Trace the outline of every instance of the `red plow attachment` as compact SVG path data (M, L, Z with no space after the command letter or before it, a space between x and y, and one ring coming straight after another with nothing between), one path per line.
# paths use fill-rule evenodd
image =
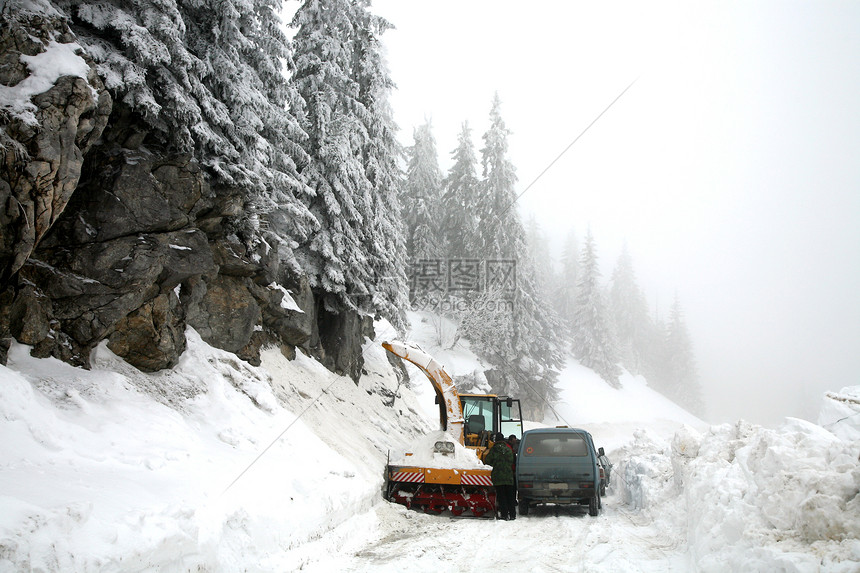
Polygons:
M439 514L449 510L453 516L460 516L466 513L474 517L495 516L496 495L490 477L490 470L462 470L404 467L389 466L387 475L386 499L411 509L422 510L427 513Z

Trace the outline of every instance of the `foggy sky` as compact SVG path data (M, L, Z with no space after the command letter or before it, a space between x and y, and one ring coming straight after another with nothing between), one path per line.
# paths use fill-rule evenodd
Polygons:
M686 311L711 423L743 419L772 426L787 415L815 420L822 392L860 383L860 2L616 2L473 0L374 0L374 9L398 27L384 35L391 75L398 87L391 100L404 144L412 144L412 129L431 118L443 169L447 170L462 121L469 120L477 149L481 148L493 93L499 93L521 191L634 79L637 83L519 200L522 214L534 213L543 230L559 241L572 227L582 239L590 226L607 279L626 240L652 313L666 314L676 290Z

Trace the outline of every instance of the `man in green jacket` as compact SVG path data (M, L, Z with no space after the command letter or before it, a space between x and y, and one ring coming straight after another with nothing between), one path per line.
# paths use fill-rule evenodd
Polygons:
M500 519L511 520L516 519L516 493L514 487L513 465L514 461L514 453L502 434L497 434L494 439L495 445L484 455L484 463L493 467L491 475L496 492L497 504Z

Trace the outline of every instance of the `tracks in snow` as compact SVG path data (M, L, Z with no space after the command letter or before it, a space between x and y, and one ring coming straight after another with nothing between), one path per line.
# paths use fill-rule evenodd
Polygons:
M427 571L484 571L521 570L531 573L568 572L661 572L686 570L685 543L672 537L672 532L661 531L648 517L626 508L613 508L611 496L598 517L588 516L586 507L536 507L526 516L509 522L486 519L468 519L428 515L383 502L375 510L377 530L372 541L348 556L341 556L337 566L344 571L400 572L406 570L416 573ZM314 565L325 571L325 558Z

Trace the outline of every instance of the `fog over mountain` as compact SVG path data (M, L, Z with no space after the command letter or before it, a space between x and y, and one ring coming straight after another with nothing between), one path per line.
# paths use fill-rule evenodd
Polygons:
M498 92L510 134L511 155L522 191L635 79L635 83L518 202L523 213L533 213L544 231L555 238L556 254L571 228L581 237L591 228L608 275L626 241L651 311L666 316L676 291L685 309L712 421L746 418L763 423L776 423L785 415L812 417L821 391L855 384L860 358L860 210L860 163L860 111L855 104L860 82L860 6L845 2L727 4L719 2L624 2L601 5L579 2L469 2L404 3L380 0L373 7L396 26L384 36L391 74L398 87L391 97L402 140L409 143L413 127L431 119L443 167L447 167L461 123L467 119L477 134L485 130L491 98Z

